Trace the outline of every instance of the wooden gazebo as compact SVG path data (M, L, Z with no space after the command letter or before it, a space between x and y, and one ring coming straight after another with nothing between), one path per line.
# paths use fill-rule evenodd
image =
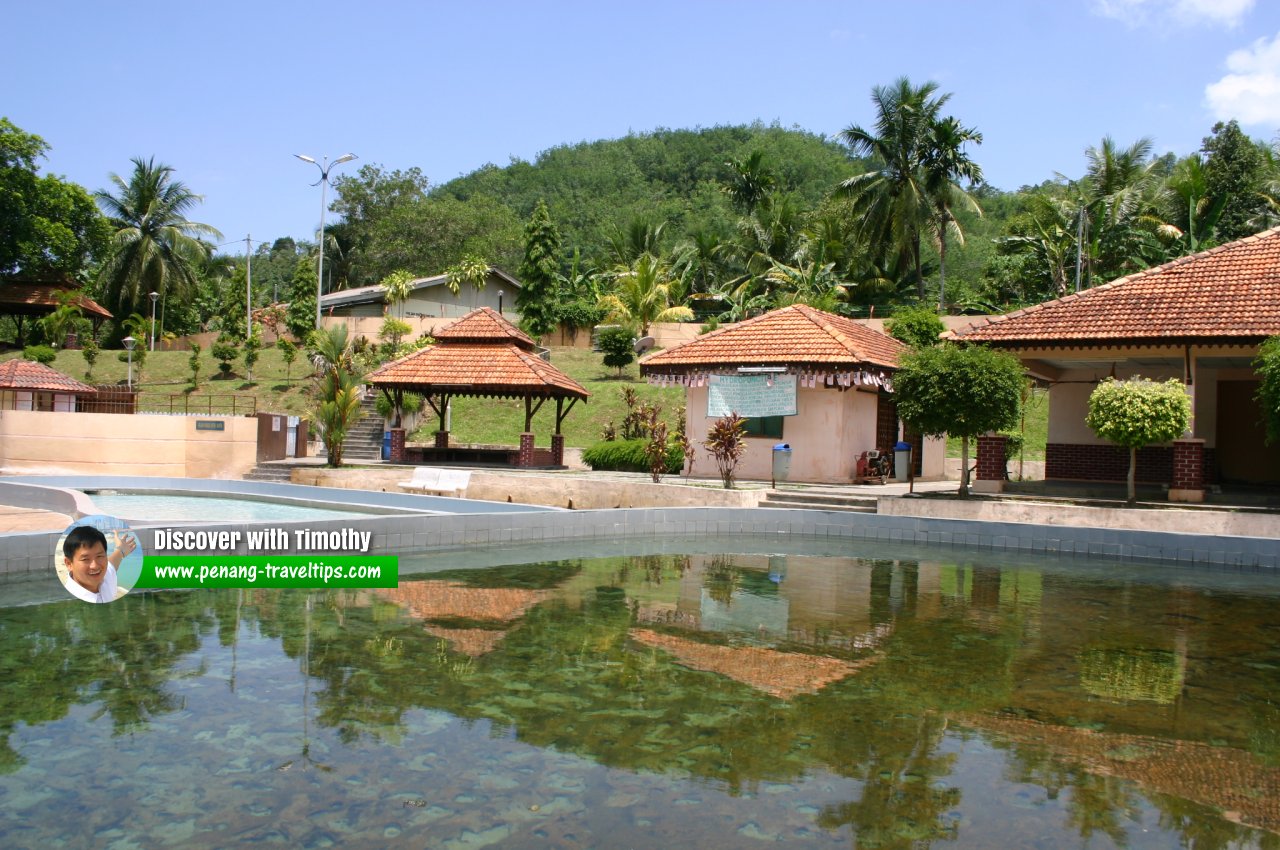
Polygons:
M29 317L37 319L55 312L61 305L60 299L66 297L68 293L74 293L72 304L80 309L82 315L90 320L96 333L102 321L113 318L112 313L88 297L75 281L63 276L46 276L48 277L0 278L0 315L12 316L17 326L19 342L25 341L25 320Z
M382 391L399 409L403 392L422 394L440 421L435 438L435 457L448 459L449 433L446 429L446 412L453 397L523 398L525 418L516 465L533 466L535 455L531 420L549 398L556 401L555 431L551 442L551 464L563 465L563 420L579 399L585 402L590 394L574 380L537 355L535 342L489 306L470 312L451 325L434 333L437 343L384 365L370 375L368 380ZM405 460L403 430L392 430L391 460Z

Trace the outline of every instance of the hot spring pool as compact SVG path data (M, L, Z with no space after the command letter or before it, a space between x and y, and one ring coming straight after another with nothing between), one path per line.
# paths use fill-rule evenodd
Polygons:
M564 848L879 847L1275 847L1280 841L1280 637L1275 578L1043 560L992 566L949 553L939 560L905 560L876 557L674 554L587 558L417 575L390 591L137 591L109 606L68 602L0 608L0 846L224 847L232 845ZM450 555L437 555L401 572L449 566Z
M382 514L389 511L359 506L324 508L275 499L226 496L189 495L85 490L93 502L104 514L145 522L197 521L202 522L259 522L339 519Z

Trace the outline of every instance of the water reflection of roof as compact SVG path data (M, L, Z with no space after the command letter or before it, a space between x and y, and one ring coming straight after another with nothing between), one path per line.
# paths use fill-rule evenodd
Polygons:
M378 595L407 608L412 615L423 620L457 618L502 622L510 622L523 616L528 610L549 597L552 591L515 588L481 588L450 581L419 581L405 583L395 588L378 589Z
M1177 741L1145 736L1089 730L1000 715L968 715L958 719L967 726L996 734L1007 741L1039 747L1082 764L1093 773L1128 779L1151 791L1219 808L1228 820L1280 833L1280 768L1269 766L1248 751L1189 741Z
M669 653L682 665L697 670L717 673L782 699L790 699L801 693L815 693L827 685L840 680L878 661L880 656L873 656L853 662L826 657L779 651L761 647L712 645L644 629L630 629L629 636L634 640Z
M449 642L453 649L473 657L478 657L493 651L507 634L507 630L496 630L473 628L447 628L428 624L423 627L426 632Z

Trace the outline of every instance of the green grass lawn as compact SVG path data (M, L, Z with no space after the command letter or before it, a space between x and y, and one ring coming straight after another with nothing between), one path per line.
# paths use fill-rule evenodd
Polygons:
M579 401L563 421L566 446L584 448L599 441L604 428L609 421L619 428L627 412L621 393L624 387L633 387L642 401L659 405L669 430L674 431L678 408L684 404L684 391L680 388L657 388L640 379L637 365L633 363L617 378L617 371L603 366L600 353L574 348L552 348L551 363L586 388L591 395L585 405ZM452 442L517 445L524 422L524 401L517 399L456 398L453 403L451 438ZM547 401L534 419L533 429L539 446L547 446L554 431L555 401ZM429 407L426 412L430 418L410 440L431 441L437 425Z

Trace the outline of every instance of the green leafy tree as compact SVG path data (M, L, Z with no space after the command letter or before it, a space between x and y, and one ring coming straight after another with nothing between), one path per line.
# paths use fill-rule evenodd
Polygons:
M54 175L39 175L38 161L47 155L49 147L41 137L25 132L5 118L0 117L0 275L37 275L52 272L74 277L91 267L94 260L104 255L111 228L85 189Z
M200 238L221 239L221 233L211 226L190 221L185 216L202 199L172 177L173 167L135 157L134 169L127 182L115 174L109 175L117 193L102 191L94 193L98 203L112 220L113 232L110 253L99 274L100 282L114 310L129 313L145 307L150 292L185 299L194 297L200 265L210 252L210 246Z
M1257 220L1266 203L1260 193L1264 185L1266 158L1263 147L1249 137L1241 130L1236 120L1214 124L1212 135L1203 139L1202 150L1206 156L1204 171L1206 194L1211 204L1222 204L1218 222L1218 232L1222 241L1230 241L1250 235L1261 229Z
M304 257L298 259L295 264L289 294L289 303L286 313L286 325L290 333L298 340L306 340L315 326L316 296L316 287L317 283L315 263L309 258Z
M262 346L261 336L256 325L244 341L243 346L243 357L246 369L248 381L252 382L253 378L252 374L254 366L259 359Z
M516 293L516 304L521 313L521 327L536 339L553 332L557 326L557 306L563 297L558 284L560 269L560 236L551 218L545 201L540 199L525 228L525 245L524 258L516 273L523 287Z
M616 369L618 378L622 376L622 370L635 360L634 337L630 330L622 327L614 327L601 330L598 339L598 344L603 355L603 364L607 367Z
M211 347L212 356L219 361L219 368L224 378L230 378L232 371L232 363L239 355L239 347L235 339L226 333L219 335Z
M292 363L296 360L298 349L296 345L289 339L282 337L276 341L276 347L280 352L286 366L286 381L291 381L291 371Z
M223 333L242 341L247 339L248 330L247 326L246 289L246 270L241 266L237 266L233 271L229 280L223 289L219 317L219 327Z
M1010 428L1017 424L1025 381L1022 366L1014 356L979 346L959 346L948 343L916 349L904 355L893 378L893 390L899 416L913 431L929 436L951 435L962 438L960 493L961 497L969 495L969 441L984 433Z
M316 419L325 442L328 464L333 467L341 467L343 458L343 448L347 434L361 417L360 390L363 380L356 367L351 343L345 324L314 331L311 337L311 353L318 370Z
M777 183L777 178L763 151L756 150L744 157L730 159L726 164L729 174L724 187L725 191L743 213L749 216L753 214L758 206L769 198Z
M1280 440L1280 336L1274 336L1266 340L1261 347L1253 365L1261 379L1257 397L1262 409L1263 421L1266 431L1266 440L1269 445Z
M716 463L725 489L733 489L736 469L745 451L745 420L736 413L731 413L714 421L709 429L707 437L702 443Z
M1209 196L1209 182L1202 158L1199 154L1193 154L1179 161L1170 175L1164 182L1163 190L1168 208L1167 223L1173 230L1182 253L1190 254L1216 244L1217 226L1227 199L1225 195L1212 200Z
M1139 378L1120 381L1110 377L1101 382L1089 397L1086 424L1101 438L1130 449L1130 463L1127 478L1127 497L1130 504L1136 502L1136 453L1139 448L1175 439L1186 431L1190 423L1191 411L1190 400L1181 381L1172 379L1162 383Z
M935 121L929 129L929 142L923 162L924 183L933 207L931 227L939 257L939 291L938 312L946 312L946 265L948 238L953 237L961 247L964 243L964 233L955 214L958 206L981 217L982 211L976 201L960 184L961 179L973 185L982 181L982 169L969 158L963 147L970 143L981 144L983 136L976 129L963 127L953 116Z
M76 329L82 319L82 311L76 302L81 292L73 290L63 290L56 295L58 307L39 321L46 341L54 348L61 348L66 341L68 332Z
M95 339L90 335L85 338L82 344L81 353L87 365L86 374L85 372L86 380L91 380L94 367L100 354L100 349Z
M191 385L193 390L199 388L199 381L202 365L201 355L202 351L202 347L198 342L192 341L191 346L191 354L188 359L188 363L191 373Z
M484 258L473 254L468 254L446 270L446 286L455 295L459 294L463 285L469 285L476 294L486 286L491 266Z
M916 306L896 311L885 324L885 330L889 335L915 349L937 346L940 342L939 337L946 329L945 325L933 310L923 306Z

